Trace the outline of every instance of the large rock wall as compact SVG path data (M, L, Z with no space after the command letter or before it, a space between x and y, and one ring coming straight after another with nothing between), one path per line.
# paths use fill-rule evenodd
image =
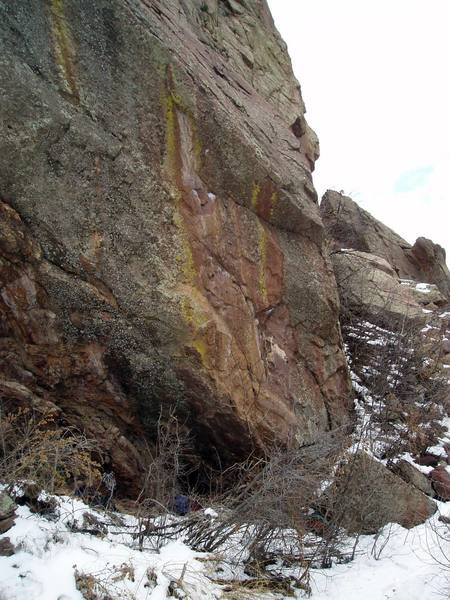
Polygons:
M133 486L141 469L140 449L162 405L178 404L192 431L197 453L208 460L218 455L225 463L267 443L295 438L305 443L318 433L347 421L349 409L348 379L338 322L338 299L333 272L324 249L324 232L310 175L319 151L316 137L305 121L300 89L293 75L285 46L274 27L265 1L51 0L0 0L0 76L7 85L2 85L0 108L1 286L0 311L2 398L49 408L101 440L122 483Z

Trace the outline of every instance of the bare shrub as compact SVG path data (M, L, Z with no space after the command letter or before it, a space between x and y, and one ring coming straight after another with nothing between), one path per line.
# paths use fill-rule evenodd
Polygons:
M341 559L338 530L330 523L318 522L322 526L317 528L318 515L312 516L313 508L318 506L324 483L332 477L334 465L343 452L343 431L324 434L313 444L303 448L275 449L264 458L256 458L235 467L236 484L220 498L216 498L216 506L220 516L217 520L204 515L192 515L186 531L186 538L189 544L198 550L212 552L232 546L238 549L233 559L237 563L244 560L246 574L258 585L277 580L283 586L286 582L281 568L273 570L273 562L293 565L298 568L298 577L292 578L290 584L307 589L311 565L327 566L331 556ZM328 534L333 528L333 536Z
M153 514L164 512L173 504L173 499L180 489L180 480L187 475L187 467L184 458L189 451L190 447L189 433L182 425L176 415L174 410L170 410L168 415L163 417L160 413L157 425L156 442L153 448L147 445L144 461L146 468L143 484L137 503L145 503L149 506L154 505Z
M349 362L353 375L358 399L365 412L364 435L369 439L372 451L382 458L392 458L404 452L419 453L435 443L444 430L439 422L448 411L449 393L448 382L441 369L442 343L439 334L427 339L419 326L405 320L401 322L392 322L390 328L377 326L373 323L363 320L344 310L342 318L342 328Z
M294 587L309 591L310 566L330 566L332 560L346 560L340 549L342 532L331 520L325 521L314 509L319 507L323 490L333 478L334 466L341 456L345 445L346 432L342 430L319 435L316 441L307 447L274 448L263 457L252 456L221 473L218 482L211 482L212 495L200 499L218 512L217 519L206 511L190 512L184 519L176 518L167 512L173 494L179 490L176 475L185 474L181 457L184 443L176 418L171 423L161 422L158 446L149 463L148 485L142 493L137 507L138 529L136 536L140 548L148 547L159 548L169 540L181 537L197 551L214 552L218 557L225 551L223 560L231 566L243 565L248 578L245 588L237 590L236 582L219 579L220 583L229 585L233 593L247 595L259 590L283 591L287 595ZM154 478L159 476L164 485L155 486ZM290 566L291 575L286 576L285 566ZM170 477L166 474L169 467Z
M173 407L166 415L161 412L158 418L156 428L156 441L153 447L147 444L143 461L146 466L142 488L134 506L134 511L138 520L138 529L137 536L139 548L142 550L147 539L151 539L153 547L159 548L169 539L173 538L179 531L179 527L173 527L171 522L170 513L174 507L174 499L180 491L181 481L189 474L185 458L191 447L189 435L185 427L180 422ZM157 516L159 524L154 524Z
M67 491L69 481L82 480L89 486L98 485L101 479L100 464L93 459L94 455L101 456L101 452L95 443L74 427L57 424L52 416L36 415L30 409L20 409L6 413L0 408L0 480L11 485L22 480L31 480L42 489L52 493L63 490Z
M75 585L77 589L82 595L85 600L134 600L135 596L129 592L124 590L122 586L119 585L122 580L127 579L134 581L134 569L130 564L124 563L119 567L114 566L95 573L85 573L75 570Z
M450 522L449 517L441 516L438 520L430 523L431 531L432 536L428 536L426 541L429 554L433 561L440 565L442 571L446 573L446 589L441 590L441 596L448 599L450 596Z

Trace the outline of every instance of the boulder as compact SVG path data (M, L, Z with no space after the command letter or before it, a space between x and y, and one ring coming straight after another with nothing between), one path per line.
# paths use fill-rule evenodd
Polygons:
M423 237L419 237L414 244L411 250L411 256L417 266L417 270L421 275L421 280L431 283L434 283L437 287L448 300L450 299L450 273L446 263L446 254L444 248Z
M442 324L441 327L446 327L450 334L450 310L445 310L440 313L439 318Z
M393 522L401 525L406 528L410 528L422 523L437 510L436 504L424 494L365 453L361 452L350 456L337 472L335 484L327 491L327 511L338 524L343 527L351 534L373 534L387 524Z
M437 466L430 474L430 478L433 488L435 491L437 498L443 501L450 501L450 474L445 466Z
M450 462L450 442L445 442L443 445L443 447L446 453L447 457L447 462Z
M54 514L56 508L58 503L54 496L48 496L42 493L42 487L32 482L25 482L20 485L20 491L15 497L16 503L20 505L26 505L32 513L36 513L46 515L48 516Z
M6 533L14 524L16 516L15 513L17 506L10 496L4 492L0 490L0 534Z
M15 522L15 515L12 516L4 519L0 519L0 534L4 534L5 533L14 526Z
M441 460L441 456L432 453L426 452L424 452L417 456L416 455L415 462L420 465L425 466L436 467L440 461Z
M14 546L8 537L0 539L0 557L6 557L11 556L15 554L16 550Z
M99 518L93 514L88 512L84 512L82 516L82 524L81 531L88 532L92 535L99 536L105 536L107 533L107 526L99 520Z
M401 477L403 480L412 485L428 496L434 497L434 491L430 481L427 476L420 471L410 463L405 460L401 459L392 467L393 472Z
M352 249L376 255L386 259L401 279L407 279L431 284L435 284L448 303L450 297L450 273L446 263L445 249L425 238L418 238L413 246L388 227L376 219L350 198L339 192L328 190L322 198L320 209L322 218L334 250L345 249Z
M343 313L349 312L377 324L393 329L398 323L423 324L426 319L423 310L416 301L409 287L402 286L393 269L386 260L372 254L353 250L342 250L332 253L332 260L340 294Z
M305 109L284 43L275 29L266 0L209 3L206 12L197 0L174 0L156 3L137 0L130 5L119 0L34 2L0 0L0 9L8 16L0 21L0 77L7 82L0 105L0 171L2 175L0 210L0 378L7 382L0 392L10 406L49 407L64 421L97 440L118 481L117 494L132 496L141 490L146 442L154 440L158 417L174 408L191 433L193 466L214 462L223 466L289 438L305 444L320 433L351 420L350 386L338 320L339 300L311 174L319 152L317 138L305 119Z
M17 507L11 497L4 491L0 491L0 519L7 518L13 514Z

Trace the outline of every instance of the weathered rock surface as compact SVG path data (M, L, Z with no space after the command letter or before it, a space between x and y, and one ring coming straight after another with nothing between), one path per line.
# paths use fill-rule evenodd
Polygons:
M398 323L419 324L425 322L425 316L423 310L416 301L414 295L409 287L401 285L393 269L386 260L377 256L364 252L352 250L343 250L332 253L332 260L341 299L343 313L349 312L356 316L367 319L372 322L394 328Z
M9 495L2 491L0 493L0 534L6 533L14 524L16 516L15 513L17 507L13 500L11 499Z
M16 550L14 546L8 537L0 539L0 557L6 557L11 556L15 554Z
M434 310L440 307L446 306L447 302L448 302L444 295L440 292L437 286L433 284L419 283L412 280L401 280L402 285L407 286L411 291L414 298L421 306Z
M437 497L441 500L446 501L450 501L450 474L445 466L437 466L430 474L430 478Z
M328 190L321 201L320 210L322 218L335 250L344 249L352 249L376 255L385 259L394 269L400 278L435 284L448 301L450 297L450 273L446 263L445 249L425 238L418 238L413 247L393 231L356 204L352 199L336 191Z
M409 483L427 495L433 497L434 493L430 480L420 471L410 463L405 460L401 459L393 466L393 471L405 481Z
M434 283L446 298L450 300L450 272L446 263L446 255L445 251L442 247L428 239L423 237L419 237L411 248L411 253L412 259L418 266L418 273L416 278L430 283Z
M367 534L374 533L391 521L409 529L423 522L437 510L436 504L423 493L390 471L382 464L374 460L367 454L361 452L350 457L339 473L337 488L332 489L332 497L336 497L336 505L330 509L341 516L340 521L350 534L361 533Z
M338 322L338 297L311 175L319 151L316 137L305 121L303 104L285 47L274 27L265 1L249 0L244 3L224 1L91 0L0 1L0 75L3 81L0 108L0 249L0 393L6 402L30 406L81 428L100 442L123 489L132 494L142 469L141 448L163 406L176 405L191 429L197 454L210 461L219 455L223 465L264 444L294 436L301 442L349 418L349 385Z

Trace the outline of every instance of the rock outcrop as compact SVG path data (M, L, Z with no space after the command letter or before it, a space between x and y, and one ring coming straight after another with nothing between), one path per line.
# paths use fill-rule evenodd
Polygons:
M433 488L438 498L443 501L450 501L450 473L445 465L443 465L435 468L430 474L430 479L432 483Z
M397 523L406 528L411 528L423 522L437 511L437 505L433 501L415 487L411 485L390 471L382 464L363 452L359 452L349 458L339 471L336 484L328 493L331 500L329 507L331 513L338 514L341 525L351 534L359 533L368 534L376 533L379 529L391 522Z
M448 301L434 284L418 283L412 280L402 280L402 285L408 287L412 292L412 294L417 303L427 309L435 310L446 306Z
M446 263L445 249L425 238L418 238L413 247L393 231L356 204L352 199L336 191L328 190L323 197L320 208L322 218L335 250L346 249L352 249L376 255L385 259L394 269L400 278L435 284L448 301L450 297L450 273Z
M400 476L403 480L412 485L428 496L434 497L434 492L430 481L427 476L418 469L412 464L404 459L400 459L393 467L394 473Z
M445 251L442 247L428 239L423 237L419 237L411 248L411 254L412 260L417 264L417 274L416 278L420 278L425 282L434 283L446 298L450 300L450 272L446 263L446 256Z
M13 500L4 491L0 491L0 535L5 533L14 526L16 517L16 514L15 514L17 507Z
M124 492L133 493L142 470L141 450L163 407L175 405L192 432L196 454L204 460L230 462L265 444L292 438L305 443L321 432L348 420L349 384L338 321L339 301L311 175L318 152L317 139L304 118L305 110L285 47L276 31L265 1L188 0L98 0L0 1L0 72L4 85L0 107L0 230L0 369L2 398L9 403L26 405L77 426L99 441Z
M332 258L337 282L339 286L343 315L351 314L377 324L391 328L395 328L400 323L407 323L411 325L425 323L425 316L422 308L417 302L411 289L401 284L394 270L385 259L368 253L352 250L342 250L333 253Z

